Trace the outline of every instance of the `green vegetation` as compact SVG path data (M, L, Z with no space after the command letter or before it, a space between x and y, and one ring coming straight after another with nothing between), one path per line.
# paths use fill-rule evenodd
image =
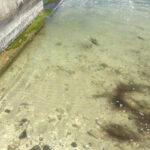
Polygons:
M47 16L48 16L52 13L53 9L46 9L42 12Z
M26 40L28 40L30 34L31 34L38 31L43 27L41 26L44 26L46 18L46 16L50 15L52 11L52 9L48 9L43 11L42 11L36 19L22 32L19 37L14 40L8 47L6 50L6 51L17 48L18 47L23 44Z
M57 0L45 0L44 5L48 5L47 4L55 2Z

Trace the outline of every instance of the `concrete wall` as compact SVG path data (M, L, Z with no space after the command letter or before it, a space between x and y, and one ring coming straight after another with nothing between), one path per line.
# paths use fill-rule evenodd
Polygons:
M43 4L42 0L0 0L0 51L1 51L7 47L9 43L13 40L24 30L43 9Z

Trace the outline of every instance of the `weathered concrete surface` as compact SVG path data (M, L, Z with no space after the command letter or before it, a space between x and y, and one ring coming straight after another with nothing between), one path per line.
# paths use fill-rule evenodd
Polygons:
M8 46L8 44L18 36L33 20L43 9L43 4L42 0L5 0L0 0L0 51L1 51Z

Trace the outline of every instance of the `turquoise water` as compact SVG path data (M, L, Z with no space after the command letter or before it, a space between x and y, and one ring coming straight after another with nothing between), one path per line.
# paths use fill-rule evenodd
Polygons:
M150 57L150 0L94 0L65 0L51 17L48 18L45 26L29 45L28 45L0 79L0 108L1 112L0 117L1 138L0 142L1 148L5 150L8 146L17 150L25 150L30 149L35 145L48 145L54 150L58 150L62 149L69 150L74 149L81 150L85 149L94 150L149 150L150 128L150 65L149 61ZM25 130L28 136L24 138L19 138L21 133Z

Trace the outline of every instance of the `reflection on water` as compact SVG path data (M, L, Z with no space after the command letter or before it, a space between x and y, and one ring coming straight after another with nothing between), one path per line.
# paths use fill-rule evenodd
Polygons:
M150 100L150 65L149 61L150 55L150 0L94 0L65 0L55 14L47 20L46 25L33 41L29 44L15 61L0 79L0 130L1 139L0 144L4 146L0 149L18 149L25 150L33 148L38 150L39 147L50 148L57 150L63 149L67 150L75 148L81 150L81 149L98 150L133 150L137 149L142 150L146 150L150 149Z

